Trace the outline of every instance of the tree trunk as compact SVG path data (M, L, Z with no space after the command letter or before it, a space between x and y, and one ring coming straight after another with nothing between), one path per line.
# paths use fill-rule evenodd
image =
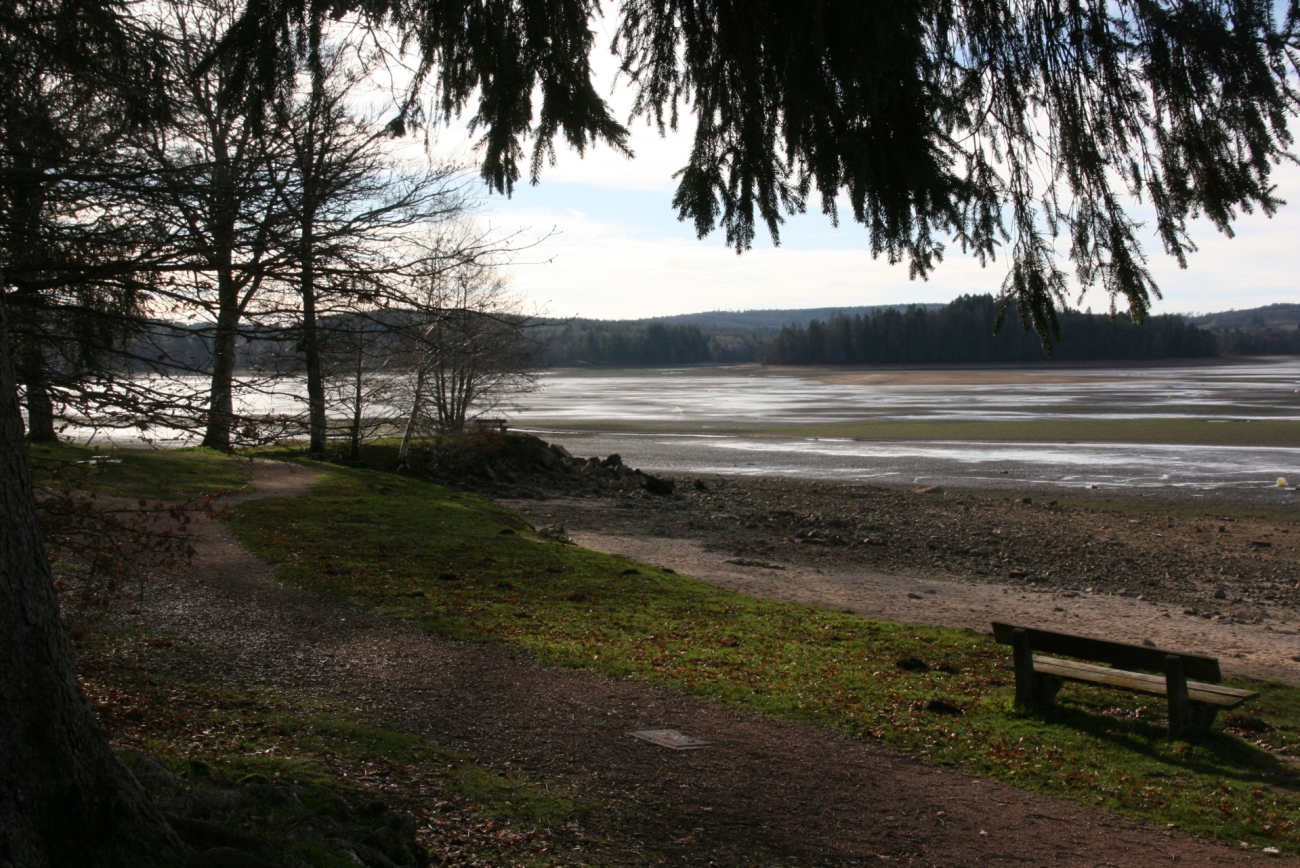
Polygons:
M219 308L213 347L213 367L207 425L203 446L230 452L232 430L234 423L233 400L233 376L236 359L239 316L238 293L234 286L233 276L224 270L217 278L222 285L219 289Z
M208 427L203 436L203 445L224 452L230 452L230 432L234 427L235 413L234 402L235 352L238 346L239 332L239 313L237 305L222 304L217 314L217 334L212 340L212 391L208 401Z
M356 366L354 372L354 391L353 416L351 430L350 459L355 461L360 459L360 447L363 407L364 363L364 334L359 332L356 336L357 343Z
M297 150L296 162L302 185L299 224L300 291L302 299L303 325L303 350L307 378L309 425L309 454L323 458L327 452L327 424L325 391L317 323L315 284L315 218L319 204L324 197L320 194L320 168L317 150L317 124L322 120L323 78L315 72L322 68L318 44L314 39L311 44L308 68L313 71L310 108Z
M79 865L183 865L187 851L143 789L111 749L78 683L72 647L62 625L50 570L38 526L2 301L0 301L0 662L0 845L0 864L37 868Z
M29 441L49 443L58 441L55 423L54 407L45 378L45 357L38 342L33 338L27 338L19 359L19 378L24 385L27 414L27 430L26 437Z
M419 415L422 409L424 387L426 374L424 353L422 349L418 358L415 385L411 411L399 450L399 464L405 464L408 458L410 446L418 423Z
M314 252L312 242L313 216L304 219L301 231L300 251L301 261L300 291L302 302L302 345L307 380L310 442L309 451L311 455L322 457L327 453L327 426L325 392L317 323L314 277Z

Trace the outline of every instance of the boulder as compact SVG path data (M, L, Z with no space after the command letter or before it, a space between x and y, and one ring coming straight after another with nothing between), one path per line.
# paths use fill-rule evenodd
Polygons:
M642 486L647 492L653 495L664 496L668 496L672 494L675 486L672 480L662 479L643 472L641 474Z

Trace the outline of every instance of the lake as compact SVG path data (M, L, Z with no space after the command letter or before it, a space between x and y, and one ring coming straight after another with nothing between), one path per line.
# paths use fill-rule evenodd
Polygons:
M773 370L753 368L589 372L557 371L544 375L542 388L509 414L514 426L537 433L583 455L618 453L633 466L689 474L726 473L775 475L902 484L995 487L1025 491L1078 490L1218 496L1300 506L1300 495L1290 489L1300 482L1300 359L1279 359L1251 363L1186 366L924 370ZM1003 442L1038 430L1053 436L1034 442ZM1152 443L1143 441L1187 438L1235 442ZM926 439L896 439L912 431L926 431ZM1268 433L1266 446L1253 442L1252 432ZM970 431L990 430L996 437L972 437ZM837 430L863 435L835 436Z

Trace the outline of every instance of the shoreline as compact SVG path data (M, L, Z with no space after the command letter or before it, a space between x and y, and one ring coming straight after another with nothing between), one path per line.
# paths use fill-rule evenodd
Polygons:
M1246 677L1300 681L1300 521L1250 514L1216 503L1204 511L1169 509L1169 503L1082 502L1003 497L986 491L932 490L765 478L678 475L671 498L615 488L587 492L501 488L487 493L539 527L550 527L584 546L663 567L751 595L817 605L884 620L989 631L987 620L1022 619L1073 632L1210 653L1223 658L1225 671Z
M533 429L536 434L579 455L619 454L625 463L654 472L686 477L715 475L733 478L864 486L888 486L902 490L933 485L990 496L1039 497L1074 500L1164 501L1214 510L1214 503L1300 517L1300 448L1205 446L1193 444L1111 444L961 441L875 441L852 438L802 438L712 433L569 432ZM1286 486L1278 487L1277 479L1286 478Z
M688 425L673 421L630 420L623 422L599 419L586 425L563 418L535 418L511 427L517 431L533 434L587 436L606 434L612 436L741 436L798 439L837 439L870 442L934 442L1162 446L1183 446L1267 448L1300 448L1300 419L1246 419L1166 416L1125 419L1084 418L1080 419L1053 418L1023 421L927 420L872 419L781 424L696 422Z

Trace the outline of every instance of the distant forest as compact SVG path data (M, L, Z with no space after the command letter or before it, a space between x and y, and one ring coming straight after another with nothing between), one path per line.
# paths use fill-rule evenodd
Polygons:
M764 330L775 335L776 329L706 331L698 325L657 322L641 323L608 323L583 321L562 326L544 325L539 327L540 334L535 336L543 346L540 361L547 366L654 366L711 363L752 363Z
M808 365L862 364L981 363L1043 361L1044 355L1037 335L1019 328L1012 313L998 335L991 330L999 303L990 295L962 296L940 310L883 310L868 316L836 316L825 322L814 320L805 327L788 326L757 348L756 360L765 364ZM1054 358L1061 360L1141 360L1212 357L1221 354L1214 334L1177 315L1152 316L1141 327L1122 317L1067 311L1060 316L1062 337L1055 345Z
M991 332L997 301L991 295L961 296L948 305L900 305L836 309L716 312L634 321L534 321L525 327L538 367L636 367L758 363L779 365L1021 363L1046 361L1035 335L1023 332L1012 317L997 336ZM1245 355L1300 355L1300 305L1275 305L1265 308L1194 316L1160 315L1137 327L1124 316L1071 312L1061 314L1062 336L1053 358L1066 361L1145 360ZM150 350L175 363L203 370L209 363L210 327L158 323L150 336ZM245 371L295 366L294 337L272 329L244 329L238 349L238 366ZM327 319L326 331L340 324Z
M964 296L947 305L899 305L836 309L712 312L636 321L578 320L537 325L541 363L550 366L646 366L750 363L807 365L1037 362L1046 360L1035 335L1021 331L1013 316L997 336L992 331L997 302L991 295ZM1139 327L1125 317L1069 311L1061 314L1062 338L1054 350L1056 360L1152 360L1170 358L1201 358L1225 355L1300 355L1300 305L1278 304L1263 308L1192 316L1156 315Z

